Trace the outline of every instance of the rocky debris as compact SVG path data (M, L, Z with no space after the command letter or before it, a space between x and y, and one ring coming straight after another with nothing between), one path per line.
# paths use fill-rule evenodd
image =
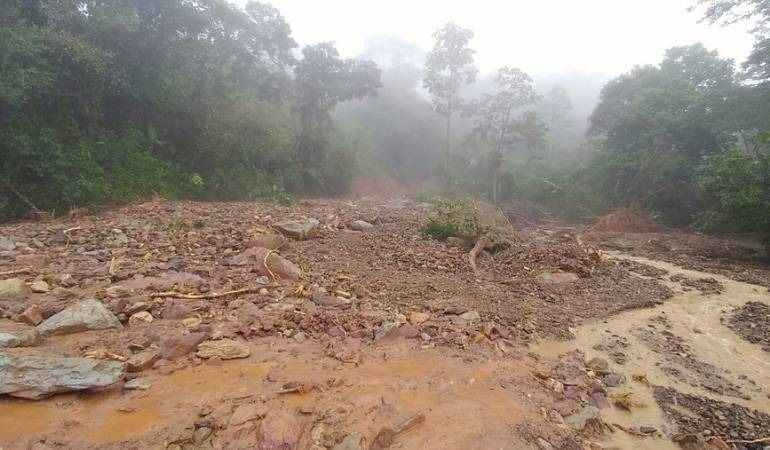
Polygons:
M44 311L40 306L35 304L27 308L15 318L18 321L32 326L36 326L41 323L44 319L43 315Z
M39 332L44 335L54 335L67 334L93 330L99 330L113 328L121 328L122 326L116 316L111 312L100 302L94 299L87 299L67 308L45 320L37 327Z
M653 386L653 392L656 401L680 432L694 435L706 433L712 435L725 436L731 439L750 440L765 438L770 427L770 415L735 404L715 400L710 398L681 393L671 388L658 386ZM759 445L747 448L759 450L763 448Z
M299 240L305 240L315 236L320 223L317 219L310 218L305 220L288 220L277 222L272 224L272 227L287 236Z
M344 437L342 441L338 444L333 447L332 450L363 450L363 436L357 432L353 432Z
M129 358L126 362L126 368L128 372L139 372L152 366L153 363L158 360L160 356L160 352L158 348L151 347L140 351Z
M363 232L374 228L374 225L370 224L370 223L363 220L354 220L356 221L351 222L350 226L349 226L351 230Z
M16 244L15 243L10 237L6 236L0 236L0 251L12 251L16 248Z
M724 289L723 284L711 277L694 279L681 274L677 274L670 277L670 280L676 282L680 283L685 291L690 290L690 288L694 288L701 292L702 295L713 295L720 294Z
M258 447L258 450L292 450L296 449L301 433L301 424L295 416L285 411L279 410L271 410L265 416L260 423L258 434L260 439Z
M625 376L621 374L615 373L609 373L603 377L603 383L608 387L616 387L624 383L625 383Z
M255 420L260 419L268 413L268 407L264 404L247 403L237 407L230 418L229 423L230 426L236 426Z
M230 259L229 264L237 266L253 266L256 272L262 275L276 276L293 280L298 280L302 275L301 269L289 260L277 254L275 250L261 247L252 247Z
M459 315L459 318L464 321L468 323L476 323L480 321L481 317L478 311L472 310L474 311L468 311Z
M179 335L168 337L161 342L159 354L159 359L173 360L186 355L195 350L198 345L209 337L209 333L198 332L179 336Z
M5 280L0 280L0 300L15 300L13 301L23 300L33 293L32 291L22 279L18 278L13 278Z
M42 280L34 280L29 286L32 292L37 293L47 293L50 291L50 287L48 283L46 281Z
M757 301L750 301L745 304L734 311L727 321L723 317L720 322L724 323L744 339L754 344L761 346L764 351L770 352L770 306L764 303Z
M25 330L23 331L17 331L13 333L0 332L0 348L27 347L38 345L41 339L37 330Z
M672 440L678 444L683 450L731 450L733 449L720 438L713 436L707 437L697 434L682 434L680 435L674 436Z
M575 281L579 279L578 275L574 273L561 271L556 271L552 272L548 271L542 271L535 276L535 280L545 283L558 284L563 283L567 283Z
M212 435L214 430L211 426L198 426L196 423L195 431L194 429L192 440L196 446L200 446L204 444Z
M124 383L123 388L126 390L147 390L151 388L152 384L148 380L141 378L136 378L131 380Z
M258 235L249 240L247 246L250 247L258 247L265 248L273 250L279 250L286 244L287 240L283 235L279 234L261 234L263 235Z
M220 340L211 340L200 343L197 347L197 356L204 359L213 358L218 358L222 360L235 359L248 357L250 354L250 348L245 343L230 339L222 339Z
M121 362L81 358L12 357L0 353L0 394L6 394L16 397L31 399L38 399L65 392L105 388L113 385L122 379L124 374L124 366Z
M131 315L128 320L129 326L133 327L148 324L154 321L154 317L147 311L141 311Z
M404 420L395 426L393 427L383 427L374 438L370 450L381 450L389 448L394 442L396 437L401 434L413 429L421 424L425 422L425 417L421 412Z
M411 312L409 316L409 321L412 325L417 326L418 326L427 321L430 319L430 315L426 313L422 312Z
M596 374L603 375L609 374L609 366L608 362L604 359L599 357L595 357L590 360L585 365L596 373Z

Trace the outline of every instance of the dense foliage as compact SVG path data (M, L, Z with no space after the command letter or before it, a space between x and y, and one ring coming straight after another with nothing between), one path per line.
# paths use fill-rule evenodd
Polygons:
M350 171L344 138L330 148L337 130L327 115L338 101L370 94L379 83L379 73L372 63L341 59L332 45L325 43L303 49L303 58L296 60L290 27L277 10L269 5L250 1L242 11L221 0L64 0L17 0L5 2L0 20L0 153L0 216L13 216L33 208L60 212L75 205L129 201L153 193L169 196L193 196L216 199L285 197L285 191L323 193L341 191L346 180L339 172Z

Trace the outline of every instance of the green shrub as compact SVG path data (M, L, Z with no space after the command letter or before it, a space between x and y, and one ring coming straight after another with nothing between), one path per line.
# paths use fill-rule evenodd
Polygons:
M466 200L438 200L436 203L436 211L423 228L423 232L427 235L439 240L444 240L449 237L470 238L474 238L483 233L475 213L475 209L472 201Z

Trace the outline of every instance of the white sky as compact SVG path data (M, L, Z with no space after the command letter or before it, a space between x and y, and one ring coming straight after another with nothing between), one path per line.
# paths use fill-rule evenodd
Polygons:
M711 49L717 49L722 56L731 57L739 64L745 59L754 41L747 32L750 24L739 24L727 28L698 22L700 14L686 11L697 0L390 0L265 0L277 7L291 25L294 37L301 45L334 40L343 56L350 57L361 53L366 38L381 35L392 35L414 42L427 51L432 47L431 33L450 19L476 33L471 45L477 52L475 61L482 72L491 72L504 65L518 67L532 74L579 72L613 75L629 70L634 64L659 63L665 49L678 45L685 45L700 41ZM230 0L243 6L247 0Z

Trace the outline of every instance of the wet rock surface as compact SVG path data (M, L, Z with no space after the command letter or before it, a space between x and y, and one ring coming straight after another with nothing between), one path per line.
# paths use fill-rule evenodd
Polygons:
M112 328L121 328L122 325L112 312L107 309L100 301L93 299L89 299L80 302L50 317L40 324L37 328L40 333L44 335L54 335L75 333L92 330L100 330Z
M58 393L109 387L122 379L124 372L123 364L118 362L79 358L12 357L0 353L0 394L6 394L16 397L31 399L38 399L47 397Z
M743 338L752 343L761 346L764 351L770 352L770 306L764 303L756 301L749 301L743 306L734 310L727 320L721 319L725 324Z

